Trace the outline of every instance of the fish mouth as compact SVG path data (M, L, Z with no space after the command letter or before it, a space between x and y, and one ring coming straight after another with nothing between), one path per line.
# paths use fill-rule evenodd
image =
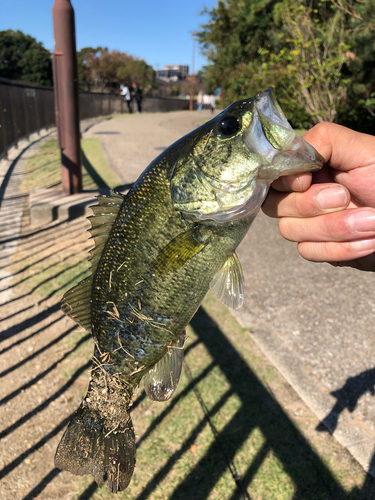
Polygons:
M271 183L282 176L318 171L324 165L324 158L308 143L295 132L289 123L276 99L273 87L268 87L265 91L242 103L252 108L253 115L252 121L244 137L244 142L251 153L255 153L260 159L260 164L255 179L249 179L248 186L253 188L251 194L245 203L219 211L214 214L199 216L200 220L213 219L220 223L242 219L256 214L259 210L267 195Z
M276 99L273 88L270 87L255 97L234 103L223 111L223 115L245 116L245 124L241 130L241 146L248 150L249 155L243 151L243 156L248 162L248 169L245 176L233 177L238 184L226 182L222 178L208 175L197 165L195 174L201 185L209 193L215 192L214 199L207 202L208 209L204 210L194 208L188 211L182 210L187 218L194 220L206 221L220 223L226 223L256 215L265 199L272 182L282 176L319 170L324 165L324 159L316 150L295 132L287 120Z
M276 99L272 86L267 89L253 98L253 118L250 126L244 137L244 141L249 150L262 158L262 165L258 172L257 178L262 180L272 182L281 176L319 170L324 165L324 158L309 144L295 132L289 123Z

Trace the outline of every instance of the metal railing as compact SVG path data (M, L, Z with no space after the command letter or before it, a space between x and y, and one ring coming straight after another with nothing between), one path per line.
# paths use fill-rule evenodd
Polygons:
M29 139L30 134L37 133L41 130L55 126L54 94L53 87L33 85L0 77L0 158L7 156L7 151L13 146L17 147L20 140L25 138ZM79 92L80 120L119 113L124 113L128 112L126 104L122 96L102 93ZM149 112L183 110L188 109L189 101L177 99L145 97L142 104L143 111Z
M54 106L53 87L33 86L11 80L0 78L0 157L6 155L8 149L13 146L17 146L20 139L24 138L28 139L31 134L45 128L53 126L55 121L54 112Z

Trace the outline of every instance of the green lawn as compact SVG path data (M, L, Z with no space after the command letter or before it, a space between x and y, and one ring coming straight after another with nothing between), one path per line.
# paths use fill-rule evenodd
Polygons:
M136 470L128 489L115 497L122 499L214 500L250 498L254 500L361 500L375 498L375 484L348 453L328 433L315 431L320 421L306 406L252 340L249 329L241 327L229 311L210 292L187 329L186 361L176 393L169 402L161 403L147 400L141 387L133 406L132 417L138 444ZM42 234L39 253L29 255L29 247L18 251L12 270L22 291L41 301L64 292L85 276L87 269L87 250L90 245L86 238L84 221L78 220L50 228L48 233ZM55 139L51 139L28 161L25 189L60 186L60 158ZM83 139L84 185L86 189L104 184L113 187L119 183L110 170L101 152L99 139ZM89 359L92 353L92 340L86 340L85 334L73 332L66 340L66 348L83 338L80 348L61 368L64 377L68 378ZM91 498L95 500L109 500L114 498L105 488L97 489L90 476L79 477L70 476L69 483L71 498Z
M60 151L57 146L57 138L52 138L42 145L39 149L28 161L25 167L25 177L22 188L26 191L30 191L34 189L47 188L61 189L61 156ZM100 187L114 188L121 183L110 169L108 164L103 155L100 144L100 138L85 138L81 139L82 157L82 175L83 189L94 189Z

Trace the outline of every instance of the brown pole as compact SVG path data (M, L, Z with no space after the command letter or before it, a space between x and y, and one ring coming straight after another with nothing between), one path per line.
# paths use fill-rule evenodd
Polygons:
M78 82L78 77L76 51L75 30L74 10L69 0L55 0L52 11L55 45L55 51L53 57L54 81L55 108L56 122L58 130L58 140L61 151L62 175L63 194L69 195L82 192L81 150L80 145Z
M192 62L192 70L191 77L190 94L189 109L190 111L193 110L194 90L194 82L195 78L194 73L194 68L195 48L195 40L193 36L193 43Z

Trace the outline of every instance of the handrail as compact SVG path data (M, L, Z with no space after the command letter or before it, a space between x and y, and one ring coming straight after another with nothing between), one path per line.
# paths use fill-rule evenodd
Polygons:
M17 147L20 139L27 138L34 133L40 133L40 130L55 126L54 95L52 86L42 86L0 77L0 159L7 156L8 150L13 146ZM122 96L113 94L79 91L80 120L119 113L127 113L128 109ZM188 109L188 101L179 99L158 97L145 97L142 104L143 111L150 112L181 110Z

